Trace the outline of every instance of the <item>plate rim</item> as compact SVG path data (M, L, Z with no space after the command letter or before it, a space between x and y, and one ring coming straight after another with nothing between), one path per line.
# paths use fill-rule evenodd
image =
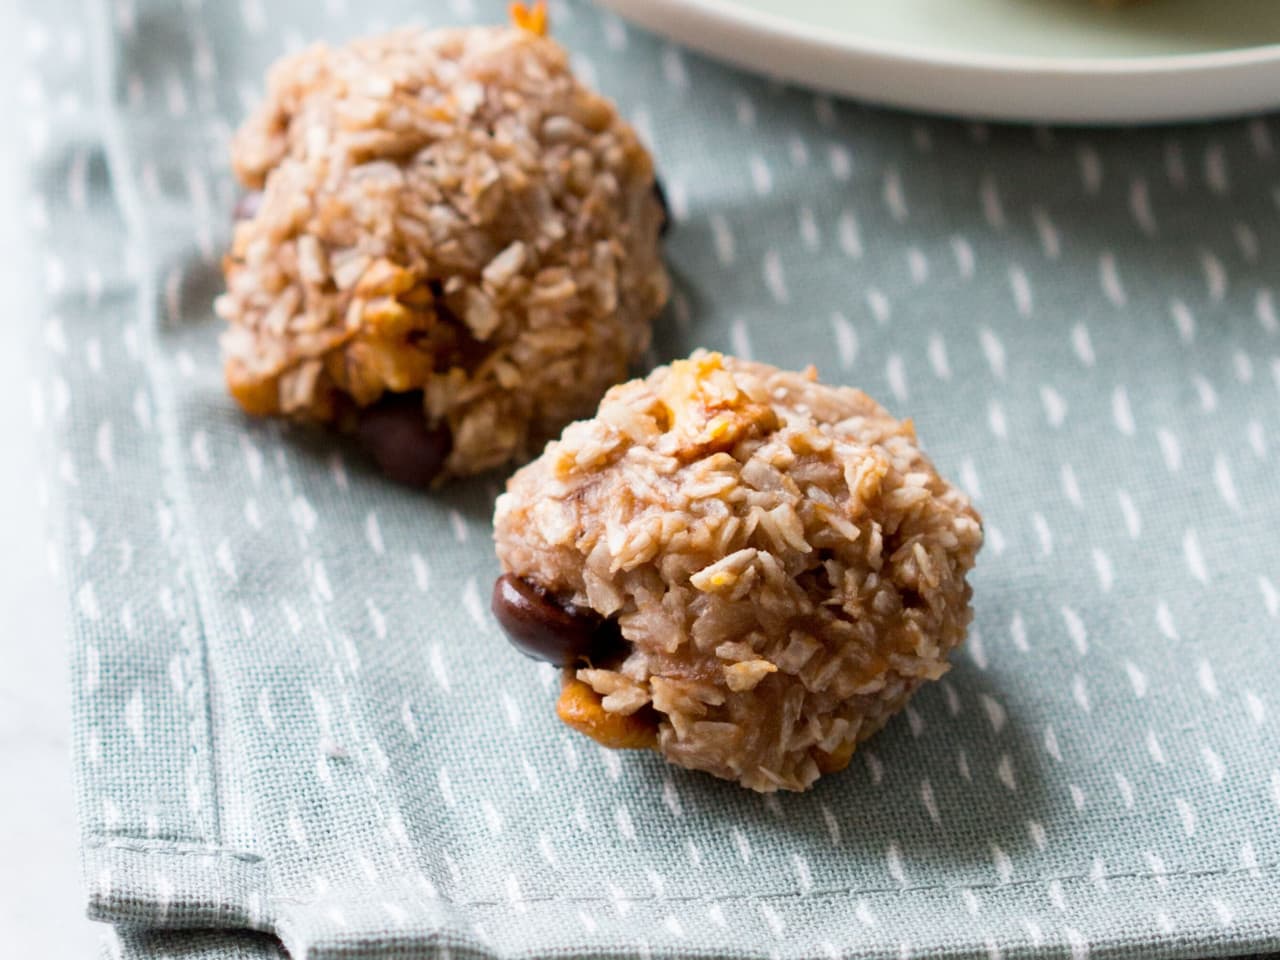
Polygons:
M838 33L724 0L595 0L623 18L698 51L745 68L827 92L892 107L960 118L1014 122L1103 125L1146 124L1218 119L1280 108L1280 43L1205 52L1129 57L1050 57L1014 54L975 54L895 41L872 40L844 32ZM1217 80L1194 89L1191 96L1175 99L1159 89L1171 77ZM936 92L921 92L923 79L941 85ZM1074 84L1075 96L1061 96L1060 84Z
M739 5L729 0L602 0L607 7L632 10L641 5L663 8L679 17L697 16L703 19L713 18L723 26L746 26L758 32L823 48L834 53L848 52L940 66L964 67L1013 73L1054 71L1071 74L1106 75L1177 73L1270 63L1280 59L1280 42L1215 51L1131 57L1058 57L1012 54L969 54L892 40L868 40L855 34L830 32L765 11Z

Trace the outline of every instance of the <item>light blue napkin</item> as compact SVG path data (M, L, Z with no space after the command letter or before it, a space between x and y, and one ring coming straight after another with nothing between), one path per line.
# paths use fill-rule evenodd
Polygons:
M1202 955L1280 949L1280 301L1280 172L1274 119L1138 132L986 127L864 109L721 68L636 31L580 2L552 4L553 25L584 77L615 97L656 150L677 221L667 246L678 293L657 331L654 362L706 345L859 385L915 424L938 464L976 497L989 531L975 580L976 625L952 673L812 793L764 798L644 755L607 753L555 721L555 676L510 649L483 603L496 568L488 523L498 475L429 495L395 489L325 436L243 418L223 391L212 308L234 195L225 146L274 57L318 36L338 40L407 21L500 20L497 3L47 1L26 9L52 43L31 190L49 295L40 312L58 368L37 399L61 439L58 467L74 619L75 738L89 912L122 928L110 948L131 957L265 957L283 950L302 957L833 957Z

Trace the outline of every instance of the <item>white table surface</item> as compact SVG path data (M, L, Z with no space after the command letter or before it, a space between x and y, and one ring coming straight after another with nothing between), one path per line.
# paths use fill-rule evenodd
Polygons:
M69 759L69 690L59 588L50 573L44 522L38 505L41 471L40 446L32 431L30 398L33 378L20 327L40 320L13 309L0 322L0 708L0 956L52 960L89 960L97 956L103 932L83 917ZM7 129L0 129L0 263L10 262L10 254L26 241L28 229L18 173L18 138L26 134L17 105L22 67L20 18L13 4L0 0L0 113Z

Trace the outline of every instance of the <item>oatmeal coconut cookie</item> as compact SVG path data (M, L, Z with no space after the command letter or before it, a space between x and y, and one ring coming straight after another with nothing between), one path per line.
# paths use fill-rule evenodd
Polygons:
M982 541L981 520L964 495L943 479L920 450L911 421L897 421L860 390L820 385L812 368L801 374L702 351L607 392L594 419L574 423L536 460L513 475L495 508L496 547L504 572L494 588L493 613L520 650L565 668L557 713L564 722L610 747L653 748L673 763L714 774L759 791L798 790L847 765L857 744L878 730L923 682L941 677L971 618L968 574Z
M281 62L270 72L267 98L234 137L231 161L247 193L224 264L227 288L216 309L231 324L223 339L226 378L232 395L250 414L287 416L355 430L388 474L415 485L476 472L529 456L573 418L588 415L607 387L622 380L649 342L651 322L669 293L658 237L666 219L649 152L610 102L576 81L563 48L542 34L541 8L519 12L519 26L436 30L407 29L340 47L317 46Z

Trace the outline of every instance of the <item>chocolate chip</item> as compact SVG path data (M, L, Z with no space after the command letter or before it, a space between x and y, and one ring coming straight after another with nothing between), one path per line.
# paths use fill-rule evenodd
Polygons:
M262 191L255 190L244 193L237 201L233 209L233 217L235 221L239 221L251 219L256 216L261 206L263 195Z
M358 440L388 478L405 485L426 488L438 475L451 450L451 437L447 426L432 426L428 424L423 408L421 393L387 394L375 404L360 411L356 432Z
M661 209L662 217L659 232L659 236L665 236L669 231L671 224L670 208L667 199L661 180L655 177L653 187L653 193Z
M561 666L567 666L579 661L599 663L617 656L623 644L616 622L602 618L592 610L558 600L543 588L523 578L505 573L495 582L491 602L492 611L514 646L527 656Z

